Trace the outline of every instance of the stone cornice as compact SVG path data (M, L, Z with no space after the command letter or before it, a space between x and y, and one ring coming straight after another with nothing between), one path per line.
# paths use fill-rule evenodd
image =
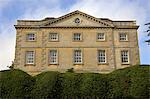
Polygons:
M41 46L34 46L36 47L30 46L31 47L27 46L29 47L23 46L19 48L32 48L30 49L39 48L49 48L47 49L52 48L99 48L97 49L102 48L137 48L137 46L123 46L125 47L119 46L112 46L106 45L108 46L51 46L53 47L48 46L42 47L44 46L39 47Z
M121 26L109 27L95 26L46 26L32 25L14 25L16 29L33 29L46 28L70 28L75 29L80 28L78 29L82 28L86 29L85 28L87 29L96 28L109 28L122 29L137 29L140 27L138 26Z
M84 28L88 29L95 28L113 28L111 27L106 27L98 26L100 27L96 26L62 26L64 27L60 26L62 27L58 26L37 26L33 25L35 26L23 25L14 25L16 29L33 29L46 28L73 28L71 29L77 28L75 29L80 28Z
M16 29L39 29L41 27L34 25L14 25Z
M42 26L39 28L74 28L72 29L77 28L90 28L88 29L93 28L111 28L113 27L108 27L96 26L60 26L62 27L58 26Z
M116 29L138 29L140 27L138 26L115 26Z

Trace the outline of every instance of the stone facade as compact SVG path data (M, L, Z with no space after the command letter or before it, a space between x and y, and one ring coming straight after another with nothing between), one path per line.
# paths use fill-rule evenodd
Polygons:
M21 69L31 74L37 74L44 71L57 71L64 72L73 67L76 72L90 72L107 73L117 69L126 67L140 63L139 56L139 52L137 32L138 27L135 21L115 21L105 18L96 18L85 13L79 11L75 11L58 18L46 18L42 20L18 20L15 26L16 30L16 48L14 64L15 62L15 68ZM57 64L49 64L49 50L57 50ZM82 50L82 64L74 64L74 50ZM34 64L26 64L26 51L34 51ZM105 50L105 63L98 63L98 50ZM122 61L121 51L125 51L123 50L128 50L128 62L124 64ZM58 37L58 41L49 41L49 33L57 33ZM81 33L82 40L77 42L73 40L74 33ZM27 36L30 32L35 34L35 39L32 41L27 41ZM101 41L97 40L97 33L104 33L105 39ZM125 33L128 39L124 41L120 41L120 33ZM75 22L75 18L79 18L79 22Z

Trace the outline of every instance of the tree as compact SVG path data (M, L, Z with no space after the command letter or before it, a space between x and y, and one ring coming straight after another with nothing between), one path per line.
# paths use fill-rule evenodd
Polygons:
M149 27L148 28L146 31L148 37L150 37L150 22L145 24L145 25ZM144 41L149 43L147 44L150 45L150 38Z

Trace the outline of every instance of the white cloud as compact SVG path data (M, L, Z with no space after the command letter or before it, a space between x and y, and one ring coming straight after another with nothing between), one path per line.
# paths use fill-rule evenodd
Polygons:
M25 13L22 17L21 15L21 19L38 19L36 20L40 19L39 20L46 18L44 17L58 17L63 14L63 10L62 12L61 9L58 7L50 9L44 7L40 7L40 8L34 10L34 11L29 9L28 11L27 9Z
M0 30L1 30L0 32L2 32L0 35L0 70L8 69L7 65L8 66L10 66L14 58L15 48L15 30L13 26L13 22L9 22L8 24L3 23L3 25L2 25Z
M8 69L7 68L7 66L10 66L14 58L15 47L15 43L14 40L15 42L15 37L10 38L6 38L1 36L0 42L4 43L0 46L1 51L0 49L0 70Z
M145 21L145 14L147 9L145 9L138 4L140 3L136 2L130 3L131 2L125 3L123 2L127 0L81 0L81 2L79 2L72 7L71 10L72 11L76 10L77 9L81 10L82 11L90 14L94 16L98 17L102 18L101 17L113 19L118 20L127 20L138 19L139 23L143 22L144 19Z

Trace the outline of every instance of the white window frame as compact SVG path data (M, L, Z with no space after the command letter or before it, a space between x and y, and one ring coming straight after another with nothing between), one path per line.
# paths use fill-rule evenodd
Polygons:
M28 33L26 39L28 41L35 41L36 39L36 34L34 33Z
M122 41L128 41L128 37L127 33L120 33L119 36L119 40Z
M105 41L105 33L97 33L97 40L100 41Z
M82 33L74 33L73 36L73 41L82 41Z
M129 64L129 51L127 50L122 50L121 53L121 63L124 64Z
M49 53L49 64L58 64L58 51L56 50L50 50Z
M49 33L49 41L58 41L59 39L58 33Z
M75 64L82 64L83 61L82 56L82 50L74 50L74 54L73 52L74 58L73 56L74 60L73 59L74 63Z
M33 51L26 51L25 55L26 57L26 64L34 64L35 58L35 52Z
M106 57L106 51L104 50L98 50L98 62L99 64L103 64L107 62Z

